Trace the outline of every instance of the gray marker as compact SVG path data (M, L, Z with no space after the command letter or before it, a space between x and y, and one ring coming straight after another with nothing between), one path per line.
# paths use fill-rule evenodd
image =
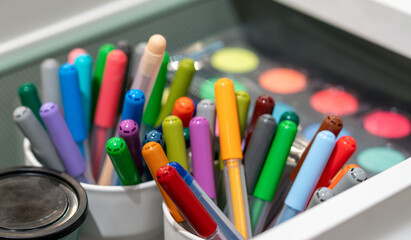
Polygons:
M254 191L255 186L262 168L275 133L277 124L275 118L270 114L263 114L258 118L251 138L248 146L245 152L244 159L244 165L246 181L247 188L247 192L251 195Z
M318 188L314 193L308 206L307 205L307 209L311 208L333 197L334 195L334 191L326 187L320 187L322 188Z
M197 115L203 117L207 119L209 123L211 135L212 138L214 138L215 134L215 124L216 110L216 106L214 102L211 100L205 99L203 100L202 100L198 103L196 111Z
M366 180L367 178L366 173L363 169L356 167L354 167L349 170L334 187L333 189L332 189L335 195L336 195L360 183Z
M63 172L66 171L55 148L44 128L42 126L33 113L29 108L22 106L15 108L13 115L13 119L23 134L31 143L33 153L40 162L44 165L50 168Z
M62 106L62 101L60 91L60 85L58 73L60 65L56 59L47 59L42 62L40 69L41 67L41 79L43 95L42 97L43 102L51 102L55 103L60 107L58 108L63 109Z
M132 58L130 62L128 74L128 78L134 80L135 75L139 65L142 54L143 55L147 42L142 42L135 46L135 47L132 53Z

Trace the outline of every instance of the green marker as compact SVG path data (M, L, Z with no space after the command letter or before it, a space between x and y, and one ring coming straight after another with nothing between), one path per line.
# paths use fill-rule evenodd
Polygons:
M161 110L155 126L157 128L167 116L171 114L174 106L175 101L180 97L185 96L191 83L193 76L196 71L194 67L194 61L190 59L184 59L180 61L179 66L174 78L173 82L171 83L169 95L166 103Z
M183 128L183 132L186 146L188 149L190 146L190 133L189 128Z
M253 232L260 227L264 222L263 212L268 212L268 208L270 207L270 203L273 199L282 175L289 153L297 132L297 126L294 122L287 120L281 122L278 126L277 132L271 146L262 170L253 193L254 199L251 209L251 221Z
M293 122L298 126L299 124L299 117L296 112L291 111L287 111L285 112L281 115L280 122L281 122L285 120L289 120Z
M188 165L186 149L185 141L184 137L182 121L178 117L174 116L169 116L164 119L162 125L163 133L166 147L167 151L167 157L170 162L177 162L184 168L188 171Z
M112 44L105 44L100 47L100 48L97 55L95 65L92 82L92 103L91 110L92 108L91 117L92 122L93 122L94 114L99 92L103 77L106 59L109 52L115 49L115 46Z
M169 63L169 56L167 52L165 52L163 60L160 68L153 88L148 102L144 112L142 120L145 125L152 127L154 126L158 118L160 112L163 93L165 86L167 82L167 67Z
M45 128L44 124L39 114L39 112L41 105L41 101L40 101L36 86L32 83L24 83L19 87L18 92L20 99L22 105L27 107L31 109L31 110L42 125Z
M245 137L244 136L245 129L247 120L249 107L250 103L250 98L249 94L245 91L243 90L239 90L241 91L236 91L235 93L237 104L238 117L239 121L241 138Z
M106 146L106 151L109 156L118 175L120 181L123 186L132 185L138 184L142 182L139 174L126 144L125 140L119 137L113 137L107 141Z

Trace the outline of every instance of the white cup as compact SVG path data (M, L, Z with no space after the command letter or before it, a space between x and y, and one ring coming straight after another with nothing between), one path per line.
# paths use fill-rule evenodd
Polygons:
M81 183L87 194L89 211L87 218L80 228L80 234L79 239L84 240L96 240L105 239L120 240L136 239L140 240L163 239L162 215L163 215L161 207L162 199L161 195L157 188L155 181L150 181L133 186L103 186ZM31 166L42 166L33 154L30 148L30 142L25 138L23 144L25 155L25 164Z
M201 240L203 239L187 231L177 223L171 215L165 203L163 201L162 207L163 211L164 231L164 240Z

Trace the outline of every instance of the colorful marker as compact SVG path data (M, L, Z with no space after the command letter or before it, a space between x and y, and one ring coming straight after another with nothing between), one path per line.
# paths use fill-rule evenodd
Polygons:
M175 102L178 98L186 95L194 74L195 72L194 61L190 59L184 59L180 61L179 67L175 75L173 82L171 83L169 95L165 104L161 109L159 116L155 125L155 127L160 126L162 122L167 116L171 114Z
M255 125L259 116L263 114L272 114L275 104L274 100L268 95L262 95L257 98L254 109L252 117L245 136L245 149L246 149L248 145L251 138L251 136L254 130Z
M182 122L184 128L190 127L189 126L190 121L194 114L195 106L194 102L188 97L181 97L176 100L176 101L173 108L172 115L179 117Z
M129 72L127 73L129 80L129 81L133 81L137 71L138 65L139 67L140 60L144 52L147 42L141 42L135 46L133 50L132 59L131 58L130 63Z
M67 62L70 64L74 64L77 57L84 54L87 54L87 51L85 49L81 48L75 48L73 49L69 52Z
M159 184L155 176L160 167L166 166L169 162L160 144L153 142L149 142L143 146L142 154L149 169L157 185L168 208L170 213L177 223L182 223L185 221L183 217L173 202L164 190Z
M164 149L164 138L162 133L155 130L151 130L151 131L145 134L144 141L144 145L148 143L149 142L155 142L160 144L163 149Z
M334 196L335 195L333 191L333 190L330 189L326 187L320 187L322 188L318 188L314 193L311 199L309 205L308 203L307 209L311 208L319 204L328 200Z
M287 111L283 113L280 118L280 122L284 121L285 120L289 120L295 123L297 126L298 128L299 122L299 117L295 112L291 111Z
M334 191L335 195L337 195L346 190L368 179L365 171L363 169L356 167L354 167L347 171L341 179L333 186L332 190Z
M302 166L285 200L284 205L277 220L276 225L280 224L285 221L304 211L310 199L312 193L330 156L335 145L336 136L331 132L327 130L317 133L310 150L307 155L306 160Z
M59 154L60 158L66 169L68 174L75 178L79 181L87 183L88 182L85 176L86 167L86 163L70 132L68 127L65 122L58 107L55 103L46 103L41 106L40 111L40 115L47 129L51 139L56 149Z
M137 89L132 89L128 91L127 92L124 99L123 107L121 119L122 121L128 119L130 119L134 121L140 126L143 113L143 111L145 100L145 96L143 92L141 90Z
M41 106L41 102L39 98L36 86L32 83L24 83L19 87L18 92L20 99L22 105L27 107L30 108L33 113L42 125L44 127L45 127L43 122L39 114L39 111Z
M42 98L44 102L52 102L56 103L59 107L61 110L62 108L62 103L60 91L60 84L58 74L58 72L60 65L56 59L54 59L50 58L43 61L40 68L41 72L41 80L43 92Z
M263 212L268 212L271 203L277 190L277 188L282 176L284 168L297 132L297 127L295 123L288 120L280 122L280 123L276 134L259 177L253 193L254 199L251 209L251 215L252 229L255 230L259 225L264 224Z
M78 56L74 62L74 64L77 70L78 74L79 85L81 94L82 106L85 125L87 134L89 133L91 126L91 121L92 115L91 117L92 91L92 67L93 61L90 55L86 54L83 54Z
M162 126L165 142L167 149L167 156L169 161L177 162L181 164L185 169L188 169L188 165L186 149L185 141L183 133L183 129L182 122L178 117L174 116L169 116L164 119Z
M216 112L216 108L215 104L212 100L204 99L198 103L196 110L196 115L199 116L206 118L209 124L210 130L210 136L212 149L213 155L214 157L214 150L215 132Z
M121 122L118 127L118 131L119 135L126 143L130 152L132 158L136 167L140 174L141 175L142 175L144 170L143 165L143 160L141 152L141 143L139 137L139 128L136 122L130 119L126 119Z
M97 179L102 166L102 162L105 157L105 145L107 140L110 136L113 128L115 124L118 105L120 99L124 77L127 59L126 55L120 50L112 50L107 57L107 65L104 71L103 82L100 91L96 108L92 137L92 170L94 178Z
M214 200L216 199L216 193L214 175L214 170L213 157L212 153L210 136L209 131L209 125L207 120L203 117L194 117L189 124L190 136L192 159L193 175L196 180L209 197Z
M241 137L240 133L234 88L232 81L226 78L221 78L216 82L214 87L215 91L216 105L220 135L220 142L221 154L224 165L224 170L226 190L227 200L227 208L231 220L245 239L251 238L251 234L247 195L244 176L244 171L242 163Z
M235 92L237 107L239 121L241 138L243 138L244 137L246 124L247 123L248 113L250 102L251 100L249 94L245 91L242 90Z
M174 168L170 166L163 166L157 171L156 178L160 185L167 193L194 230L197 235L205 239L224 239L219 231L216 223L187 185Z
M119 137L113 137L107 142L106 147L107 154L109 155L112 162L116 171L120 181L123 186L132 185L136 184L141 183L141 178L139 174L132 158L128 147L125 140Z

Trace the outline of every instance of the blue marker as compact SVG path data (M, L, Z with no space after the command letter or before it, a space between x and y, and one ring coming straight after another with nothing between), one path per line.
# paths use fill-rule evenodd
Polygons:
M145 134L144 141L144 146L147 143L152 141L155 142L159 143L162 147L164 150L164 139L163 134L155 130L153 130Z
M224 236L228 239L244 239L240 233L239 233L235 227L219 208L215 204L201 188L191 175L190 175L188 171L183 168L179 163L175 162L170 162L168 165L173 167L179 174L183 179L190 189L207 211L213 219L217 224L219 229Z
M61 93L63 105L65 116L65 120L72 136L75 141L80 149L81 152L84 158L85 155L83 143L87 136L83 112L82 99L79 83L78 77L78 73L74 65L66 63L61 66L59 70L59 74Z
M128 119L135 121L138 125L140 127L143 111L145 101L145 97L144 92L138 89L130 89L125 95L123 107L121 121Z
M310 199L311 195L314 191L317 183L329 158L335 145L336 139L335 135L331 132L326 130L318 133L296 178L285 200L283 208L281 211L275 226L293 217L299 213L304 211Z
M74 64L77 70L82 103L83 107L83 113L86 130L86 133L89 133L90 129L91 121L91 117L92 83L92 67L93 61L90 55L86 54L82 54L76 58Z

